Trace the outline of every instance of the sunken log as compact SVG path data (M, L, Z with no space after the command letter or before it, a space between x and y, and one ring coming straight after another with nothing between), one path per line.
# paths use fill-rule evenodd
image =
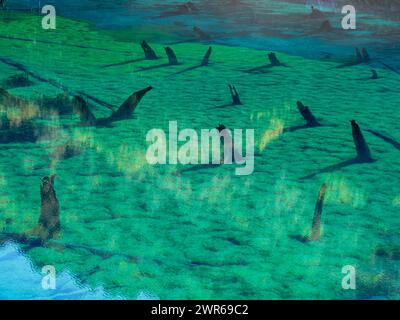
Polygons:
M323 184L320 188L320 189L315 209L314 214L312 228L311 234L308 240L311 241L315 241L319 240L321 233L321 219L324 201L327 188L326 184Z
M29 77L29 74L25 73L21 73L23 74L18 74L11 76L8 78L3 82L6 87L10 89L15 88L25 87L32 86L33 84Z

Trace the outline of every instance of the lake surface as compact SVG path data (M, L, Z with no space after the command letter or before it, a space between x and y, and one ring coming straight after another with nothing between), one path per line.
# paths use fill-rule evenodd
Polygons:
M43 30L37 8L44 4L27 1L8 1L9 11L0 11L0 80L9 93L26 101L25 108L15 103L0 103L1 115L12 124L1 128L0 161L0 228L2 236L0 251L0 299L396 299L400 297L399 257L400 157L397 113L400 93L399 20L363 11L359 12L357 31L343 31L340 27L342 15L338 3L301 1L241 1L234 6L222 1L193 1L197 9L189 13L181 13L181 1L46 1L55 5L58 13L56 30ZM177 121L178 128L211 129L221 124L232 129L255 129L255 172L248 176L237 176L233 165L199 168L189 165L150 165L146 160L146 134L155 127L168 132L169 121ZM57 174L54 186L60 206L61 232L58 239L43 246L11 241L5 234L22 234L35 227L39 219L41 202L39 189L42 177ZM105 103L87 99L95 117L108 117L131 93L149 86L153 87L136 109L133 118L102 127L79 127L79 117L54 97L61 94L86 94ZM370 163L343 163L356 157L350 122L353 118L360 125L375 161ZM322 184L328 186L322 217L322 233L319 241L303 242L299 238L310 233L318 193ZM42 266L53 265L57 271L57 290L46 291L41 288ZM298 99L308 106L323 126L307 129L295 105ZM342 289L342 267L352 265L357 273L357 290ZM351 66L355 47L368 48L372 61ZM146 62L139 44L144 38L149 42L161 59ZM29 71L30 86L10 86L10 77L20 74ZM168 67L164 51L166 44L173 48L181 64ZM243 105L230 107L229 83L238 88ZM269 63L265 56L273 50L285 66L261 68ZM308 18L312 2L326 14L321 20ZM214 48L208 67L197 67L210 45ZM318 32L324 19L330 19L333 32ZM210 37L201 40L193 30L195 25ZM372 67L378 72L379 79L370 80ZM10 135L23 129L24 136ZM25 141L30 133L35 141Z

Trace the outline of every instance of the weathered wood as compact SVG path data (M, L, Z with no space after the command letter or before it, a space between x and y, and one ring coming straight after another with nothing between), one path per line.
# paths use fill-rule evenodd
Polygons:
M41 214L39 220L39 226L45 231L40 236L45 239L52 238L61 231L60 215L60 211L59 204L55 191L54 184L56 176L52 174L52 176L43 178L40 188L41 202Z
M239 94L234 85L229 85L229 87L232 99L232 106L237 105L242 105Z
M109 126L113 122L131 118L134 111L146 93L152 90L152 86L150 86L142 90L135 92L125 100L125 102L120 106L118 110L112 113L109 117L96 119L92 112L91 112L87 103L83 98L79 96L75 96L74 101L74 110L79 114L82 125L89 126Z
M270 62L271 66L280 66L282 65L278 58L277 58L276 54L272 52L268 54L268 58Z
M145 58L145 59L150 60L154 60L158 59L158 58L155 52L145 40L141 42L141 46L144 52Z
M327 190L327 186L328 185L324 184L320 187L320 189L315 209L314 214L312 228L311 234L309 238L309 241L318 241L321 235L321 219L323 207L325 196Z
M177 57L175 53L171 47L165 47L165 51L168 57L169 63L169 65L178 65L179 63Z
M355 120L351 120L352 131L353 139L356 149L357 155L356 160L361 163L366 162L373 162L373 161L370 150L366 141L358 124L357 124Z
M209 48L206 53L201 63L201 66L208 66L210 57L212 53L212 47L209 47Z
M306 122L308 127L314 127L321 126L320 124L309 108L310 107L304 106L303 102L297 101L297 106L300 113L303 117Z

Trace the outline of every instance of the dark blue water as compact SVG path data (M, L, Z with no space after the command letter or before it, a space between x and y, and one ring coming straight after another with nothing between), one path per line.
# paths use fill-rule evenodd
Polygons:
M367 47L373 55L396 69L400 67L399 55L400 49L396 39L400 39L400 24L395 21L388 21L363 9L357 10L357 31L345 31L341 29L342 10L336 1L299 0L288 3L284 1L244 0L233 6L226 0L213 1L201 0L194 0L197 11L182 12L182 5L187 1L125 0L114 1L76 0L67 1L57 0L42 1L38 0L12 0L8 2L10 8L37 12L45 4L55 5L58 14L72 18L90 21L98 28L116 29L121 28L174 26L183 41L191 41L195 36L191 28L198 26L212 37L212 42L238 46L244 46L264 50L281 51L310 58L347 58L353 55L355 47ZM307 18L312 4L324 11L335 30L330 35L316 32L321 21L313 21ZM165 43L173 41L166 36Z

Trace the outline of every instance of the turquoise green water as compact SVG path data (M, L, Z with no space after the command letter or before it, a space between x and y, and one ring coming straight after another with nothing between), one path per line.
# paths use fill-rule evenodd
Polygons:
M370 67L363 65L335 70L340 61L317 61L278 52L278 57L289 66L269 69L264 73L249 74L242 71L266 64L265 52L246 48L215 45L210 66L175 75L173 73L198 64L209 45L194 43L176 44L174 49L183 65L143 71L139 68L166 63L166 58L106 68L101 66L135 59L143 55L139 46L107 32L96 30L81 22L59 18L57 30L50 33L40 29L40 17L10 14L8 24L1 24L1 34L69 44L79 44L111 51L51 45L40 42L0 40L0 55L23 64L46 79L52 79L74 91L80 90L118 106L133 92L150 85L155 88L141 102L133 119L117 123L111 128L60 127L78 121L77 116L53 116L49 119L36 119L34 103L29 112L8 111L17 124L21 117L34 117L35 124L51 125L51 129L36 143L0 145L0 227L5 232L25 232L36 224L40 210L39 178L56 173L56 191L60 203L62 230L59 241L135 256L139 261L131 261L118 254L106 259L81 250L34 247L25 250L35 266L51 265L75 275L85 285L95 288L101 287L112 296L135 298L144 290L162 299L340 299L399 298L399 227L400 188L398 182L400 163L399 151L371 134L364 132L376 162L351 166L305 180L300 179L325 167L353 158L355 154L349 120L356 119L362 128L380 130L399 141L397 114L399 76L387 69L378 69L381 79L374 81L357 80L370 77ZM213 128L221 122L230 128L255 129L256 147L255 170L253 175L238 177L231 166L189 172L175 176L176 166L149 166L146 161L146 133L153 128L167 129L170 120L177 120L179 128ZM321 183L329 184L323 215L323 232L320 241L302 244L293 236L309 234L316 200ZM282 133L283 128L304 124L296 108L296 100L304 101L323 123L332 126ZM63 92L35 79L33 86L8 90L13 94L33 101L43 95L54 96ZM357 271L357 290L343 291L341 270L344 265L354 265ZM214 109L230 102L228 83L236 84L244 106ZM81 150L73 157L63 160L62 151L67 143ZM0 63L0 75L5 79L17 73L15 68ZM96 116L106 116L111 112L98 105L95 110ZM155 42L154 47L161 57L164 48ZM142 38L138 32L134 40Z

